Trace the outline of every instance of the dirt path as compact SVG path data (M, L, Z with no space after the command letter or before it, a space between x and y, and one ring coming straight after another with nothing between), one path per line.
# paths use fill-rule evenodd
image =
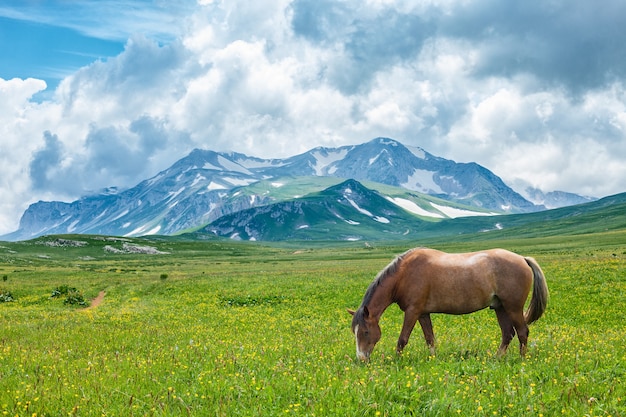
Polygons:
M107 293L103 290L104 291L100 291L97 297L92 300L90 306L85 309L90 309L97 308L104 300L104 298L106 294Z

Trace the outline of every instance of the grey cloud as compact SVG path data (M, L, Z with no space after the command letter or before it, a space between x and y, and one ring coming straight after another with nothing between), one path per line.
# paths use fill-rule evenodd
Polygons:
M349 10L342 4L332 0L296 0L291 4L292 16L292 28L297 35L302 36L316 42L326 43L330 43L334 42L336 35L349 27L349 20L348 16Z
M164 121L145 116L130 123L129 131L135 134L139 137L139 144L142 153L147 154L153 153L165 147L168 141L168 134L165 126Z
M378 64L380 66L390 64L397 59L402 60L413 59L420 52L424 40L433 35L435 27L433 23L417 15L400 13L394 10L387 10L371 20L359 20L354 23L355 28L347 42L347 49L355 61L362 65Z
M163 120L145 116L131 122L128 129L110 126L101 128L93 126L86 139L87 156L83 170L93 176L90 187L95 188L101 188L110 185L117 185L128 186L145 176L154 175L152 163L169 145L171 153L177 147L183 147L189 144L188 135L180 132L171 131Z
M86 170L92 176L98 177L102 175L108 178L131 176L137 175L142 169L141 164L137 164L137 153L134 149L134 138L125 131L114 127L108 127L100 128L92 127L86 139L86 146L88 150L88 157Z
M100 128L93 125L85 139L85 152L73 154L71 163L63 163L69 152L62 144L58 136L47 131L44 134L45 147L34 154L29 167L30 177L34 189L60 193L74 196L109 186L132 186L138 181L157 172L164 166L180 157L190 145L189 136L183 133L170 130L163 120L145 116L130 123L128 128L108 126Z
M60 165L62 158L62 146L57 135L47 131L44 134L45 147L34 154L29 166L29 170L30 176L34 189L41 190L45 190L54 182L53 171Z
M383 9L378 13L367 13L359 14L359 12L332 1L299 0L293 3L292 27L295 34L326 47L332 47L338 44L342 45L344 55L333 62L329 62L326 73L330 82L346 94L351 94L368 87L369 83L377 72L406 60L414 60L419 53L425 40L435 33L436 26L429 16L401 12L392 8Z
M590 88L597 88L626 75L626 52L623 41L623 29L626 25L626 2L605 2L601 4L582 0L507 2L495 0L469 2L463 7L457 7L451 15L442 17L439 23L440 35L467 40L480 51L475 74L479 76L501 76L508 77L524 72L532 74L549 86L563 86L576 95Z
M328 1L298 0L292 4L292 27L296 35L323 46L343 45L346 55L340 65L329 64L330 81L345 92L353 93L357 87L369 81L374 73L400 62L411 62L420 52L427 39L446 38L467 42L469 47L478 51L473 74L479 79L493 76L510 77L523 73L533 74L539 82L538 88L566 87L575 96L589 88L596 89L626 76L626 49L623 42L623 29L626 25L626 3L617 1L599 4L582 0L570 0L509 2L496 0L478 0L458 3L446 10L432 6L402 12L393 6L374 13L365 6L361 7Z
M411 61L415 60L420 51L425 40L429 38L434 32L434 25L418 16L409 14L402 14L389 9L372 20L359 20L354 23L355 30L351 33L349 38L346 42L346 50L351 58L352 70L352 80L357 80L357 85L348 90L354 90L356 86L366 83L377 72L403 61Z

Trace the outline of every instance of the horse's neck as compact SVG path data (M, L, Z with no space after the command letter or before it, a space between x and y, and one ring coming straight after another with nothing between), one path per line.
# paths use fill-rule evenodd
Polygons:
M394 302L393 296L396 283L396 277L392 276L389 276L380 284L376 288L368 305L368 308L371 315L379 319L388 306Z

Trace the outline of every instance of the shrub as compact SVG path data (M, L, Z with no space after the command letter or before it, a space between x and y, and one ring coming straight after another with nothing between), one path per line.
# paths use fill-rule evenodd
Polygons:
M51 294L51 298L54 298L69 294L71 292L75 292L79 291L77 289L73 287L69 287L68 285L62 285L57 287L53 290Z
M160 276L161 281L162 280L166 280L168 278L168 274L164 273L163 272Z
M1 290L0 288L0 303L7 302L11 302L15 301L14 297L12 296L11 292L5 290Z
M74 287L70 287L66 285L62 285L57 287L52 291L51 298L55 298L65 296L64 304L73 305L86 306L87 304L82 293Z
M73 305L83 306L87 306L87 302L86 302L82 293L78 291L74 290L69 292L68 293L65 300L64 299L64 304Z

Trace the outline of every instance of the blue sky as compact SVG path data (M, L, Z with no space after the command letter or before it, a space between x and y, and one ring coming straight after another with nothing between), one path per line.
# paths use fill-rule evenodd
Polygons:
M528 185L546 191L561 190L599 197L624 191L626 168L626 46L623 33L626 26L626 3L620 0L566 0L510 2L491 0L188 0L173 2L164 0L11 0L0 3L0 216L0 235L16 229L23 211L36 200L71 200L109 186L130 187L162 170L195 148L241 152L260 157L288 157L315 147L361 143L379 136L387 136L451 160L481 163L522 194Z
M17 78L36 78L45 80L50 90L54 90L62 79L70 75L82 66L88 65L96 60L101 60L111 56L115 56L122 52L124 47L123 41L94 38L83 34L73 29L38 22L0 17L0 55L9 58L0 60L0 76L5 79Z
M82 67L97 61L116 56L121 53L127 40L134 34L142 34L160 42L170 42L181 33L175 21L194 2L182 1L173 6L167 7L168 2L144 0L115 1L47 0L6 0L0 6L0 55L7 58L0 61L0 77L6 79L31 77L45 80L50 91L55 90L60 81Z

